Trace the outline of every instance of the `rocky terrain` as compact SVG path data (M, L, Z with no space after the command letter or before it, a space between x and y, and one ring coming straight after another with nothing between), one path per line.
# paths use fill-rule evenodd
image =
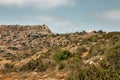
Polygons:
M68 80L86 80L88 79L82 77L82 75L87 75L85 74L78 73L81 75L81 79L75 71L79 71L79 69L83 68L83 70L89 66L93 64L96 70L98 67L102 68L103 64L107 67L108 63L110 65L118 64L116 68L116 66L114 66L115 71L112 71L117 74L112 75L112 76L117 78L114 80L119 80L120 78L119 72L120 68L120 62L119 64L120 59L116 57L120 56L120 32L111 32L107 33L102 31L103 30L88 32L90 33L83 31L84 32L80 32L61 34L56 34L52 33L50 29L45 25L35 25L33 26L29 25L25 26L17 25L1 25L0 28L0 80ZM109 79L106 77L105 79L101 78L102 79L96 78L99 80L112 80L114 79ZM109 61L109 57L111 57L114 59L110 60ZM107 65L104 63L102 62L107 62ZM87 80L89 80L93 80L91 77L91 79L87 76L90 79ZM111 76L111 74L106 75ZM107 54L112 54L110 55ZM116 61L117 58L117 63Z

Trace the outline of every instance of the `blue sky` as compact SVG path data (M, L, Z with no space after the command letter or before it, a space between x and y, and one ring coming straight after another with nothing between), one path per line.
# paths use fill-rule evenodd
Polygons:
M30 25L40 25L44 24L48 25L51 30L56 33L62 33L80 31L84 30L88 31L95 30L99 30L101 29L105 31L120 31L120 0L0 0L0 24L7 24L7 25L11 24Z

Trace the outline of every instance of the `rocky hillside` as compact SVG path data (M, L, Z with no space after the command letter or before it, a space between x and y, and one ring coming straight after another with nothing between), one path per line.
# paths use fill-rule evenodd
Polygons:
M0 28L0 33L3 34L7 34L5 35L10 34L8 35L12 34L10 35L14 34L12 35L17 34L18 34L22 32L24 35L31 34L52 34L52 33L48 27L48 25L47 27L44 23L44 25L32 25L34 26L30 25L23 26L21 25L1 25ZM21 34L21 36L22 36L22 35Z
M120 58L119 60L120 52L120 32L111 32L107 33L102 31L103 30L88 32L90 33L83 31L84 32L80 32L61 34L56 34L52 33L50 29L45 25L28 26L12 25L1 25L0 28L0 80L115 80L113 79L118 80L120 79Z

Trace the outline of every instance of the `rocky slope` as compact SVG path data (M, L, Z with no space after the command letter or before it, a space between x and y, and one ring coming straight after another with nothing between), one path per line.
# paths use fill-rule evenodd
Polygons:
M112 48L117 47L118 48L120 44L120 33L118 32L113 32L107 33L100 30L101 31L93 31L88 33L84 31L83 32L79 32L63 34L56 34L52 33L50 29L45 25L37 25L33 26L27 25L28 26L12 25L1 25L0 28L0 80L64 80L69 79L66 77L69 77L70 73L71 73L78 70L79 68L83 68L83 69L89 66L90 65L94 65L97 67L101 67L101 61L106 60L106 56L109 52L108 51ZM70 80L76 80L76 78L76 76L72 75ZM77 79L77 80L81 80L82 79Z

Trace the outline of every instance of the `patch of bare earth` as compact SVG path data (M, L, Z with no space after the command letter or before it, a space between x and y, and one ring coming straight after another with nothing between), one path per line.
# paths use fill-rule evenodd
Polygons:
M55 72L38 72L40 73L36 72L24 72L14 73L10 73L5 75L1 75L0 80L66 80L67 77L69 72L62 71L59 71Z

